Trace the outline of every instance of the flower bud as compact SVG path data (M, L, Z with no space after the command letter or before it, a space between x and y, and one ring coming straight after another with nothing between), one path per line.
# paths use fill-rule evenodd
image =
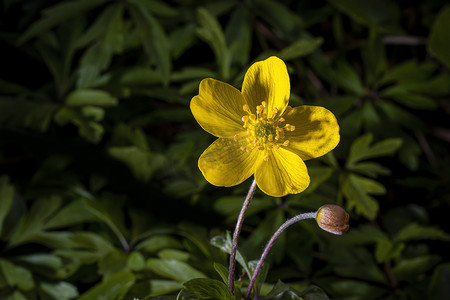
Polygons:
M337 205L327 204L320 207L316 214L316 219L318 226L324 230L337 235L341 235L349 229L348 221L349 219L349 214L341 207Z

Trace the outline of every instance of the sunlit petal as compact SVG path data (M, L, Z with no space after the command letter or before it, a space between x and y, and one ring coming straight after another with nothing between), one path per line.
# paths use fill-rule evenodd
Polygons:
M240 147L246 145L247 143L243 141L235 141L231 139L219 138L208 147L199 158L198 166L207 181L216 186L233 186L239 184L251 176L255 171L258 165L257 161L261 151L255 151L249 152L241 150Z
M290 93L290 84L289 77L285 63L279 58L273 56L266 59L266 60L254 63L248 70L245 76L242 88L242 92L248 104L252 109L259 105L264 101L268 104L267 111L269 118L274 115L273 107L277 109L279 115L284 111L288 104Z
M190 106L192 113L197 121L204 130L215 136L220 137L231 138L236 134L244 130L242 120L242 116L246 113L243 111L244 99L240 91L228 84L211 78L208 78L201 81L199 89L199 95L195 96L191 101Z
M257 169L255 175L255 179L258 186L264 193L276 197L280 197L289 194L293 194L300 193L308 187L310 180L306 166L302 159L297 155L289 151L282 148L270 152L270 156L268 160L261 163Z
M294 108L288 113L283 116L288 124L295 126L295 130L286 133L286 137L289 141L289 145L287 149L295 153L305 160L321 156L334 149L339 142L340 138L339 131L339 126L335 116L328 110L322 107L316 106L300 106Z

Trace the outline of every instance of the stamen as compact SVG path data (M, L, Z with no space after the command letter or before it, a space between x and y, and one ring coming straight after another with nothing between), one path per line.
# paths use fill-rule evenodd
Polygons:
M267 153L263 156L263 160L265 161L268 161L270 157L269 152L265 152Z
M234 135L233 139L235 140L233 141L238 141L239 140L239 136L237 133L236 135Z
M246 147L242 146L241 145L240 150L245 151L246 149Z
M290 142L291 141L287 140L281 145L286 146L288 146Z
M280 123L285 121L286 120L282 117L281 116L278 120L279 123L280 121Z

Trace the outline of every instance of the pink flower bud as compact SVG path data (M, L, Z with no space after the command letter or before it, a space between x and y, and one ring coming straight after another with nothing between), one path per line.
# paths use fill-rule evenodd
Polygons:
M341 235L349 229L348 221L349 219L349 214L341 207L337 205L327 204L319 208L316 215L316 219L318 226L324 230L337 235Z

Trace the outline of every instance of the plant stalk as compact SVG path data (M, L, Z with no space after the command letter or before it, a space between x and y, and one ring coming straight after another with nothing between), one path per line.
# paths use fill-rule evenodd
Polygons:
M256 182L254 178L250 187L239 214L235 228L233 236L231 252L230 251L229 272L228 277L229 289L233 295L234 293L234 277L236 261L235 259L236 255L238 240L239 236L245 216L245 214L249 206L251 200L256 190Z
M281 234L286 228L299 221L306 219L315 219L316 215L316 212L308 212L310 213L305 213L297 215L283 223L274 234L268 242L254 271L246 294L245 299L247 299L250 297L251 291L256 281L256 279L259 273L264 261L268 254L275 241Z

